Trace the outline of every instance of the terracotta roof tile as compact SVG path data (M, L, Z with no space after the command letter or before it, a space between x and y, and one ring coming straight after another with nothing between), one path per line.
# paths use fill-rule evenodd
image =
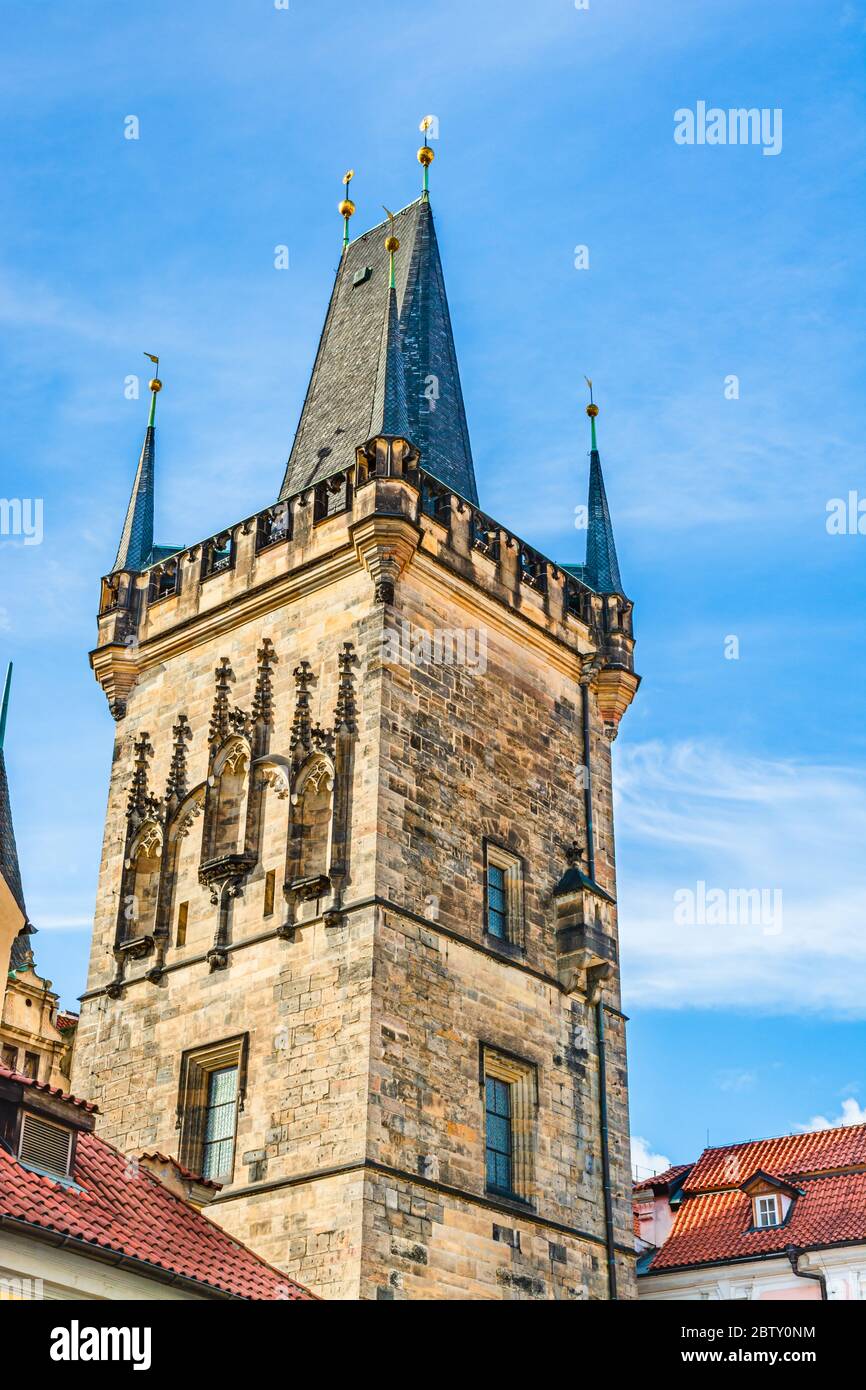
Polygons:
M275 1301L311 1301L315 1296L242 1245L193 1207L172 1194L157 1179L93 1133L78 1134L74 1175L77 1190L27 1169L14 1157L0 1147L0 1215L107 1249L239 1299ZM41 1083L31 1083L56 1095L63 1093ZM4 1070L1 1074L22 1081L28 1080ZM75 1102L92 1110L88 1102Z
M706 1191L738 1186L759 1169L776 1177L794 1179L801 1175L866 1164L866 1124L758 1140L705 1150L683 1186L687 1192Z
M761 1230L752 1230L752 1206L748 1196L736 1189L693 1195L685 1201L677 1213L672 1233L652 1261L652 1270L723 1261L784 1251L790 1245L805 1248L830 1245L846 1241L866 1241L866 1172L802 1180L803 1195L794 1200L789 1219L782 1226Z
M866 1124L769 1139L705 1150L684 1183L685 1199L677 1211L671 1234L652 1260L651 1271L780 1253L787 1247L814 1248L845 1242L866 1242ZM785 1222L781 1226L757 1230L752 1228L752 1203L740 1186L759 1170L775 1178L795 1181L802 1194L794 1199Z
M35 1080L20 1073L12 1071L7 1068L0 1066L0 1077L5 1077L48 1094L72 1103L91 1113L98 1113L98 1107L92 1103L63 1092L62 1088L52 1086L45 1082Z
M682 1174L688 1171L693 1165L689 1164L674 1165L658 1174L635 1183L633 1190L639 1191L666 1185L673 1181Z

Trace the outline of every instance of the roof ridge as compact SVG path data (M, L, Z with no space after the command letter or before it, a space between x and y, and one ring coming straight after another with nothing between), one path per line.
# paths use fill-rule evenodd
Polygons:
M382 229L390 225L390 217L387 217L379 222L371 226L350 241L349 246L354 246L358 242L374 232ZM419 204L429 203L429 199L425 199L422 194L417 197L393 214L395 219Z
M46 1082L34 1079L4 1066L0 1066L0 1076L17 1081L41 1091L72 1103L93 1113L100 1113L97 1105L94 1103L64 1091L61 1087L53 1086Z
M751 1145L772 1142L776 1142L786 1139L800 1140L819 1135L834 1133L854 1132L859 1129L866 1130L866 1122L862 1122L855 1125L847 1125L831 1126L818 1130L806 1130L799 1132L761 1136L749 1140L735 1141L717 1146L708 1146L703 1150L693 1166L697 1166L705 1154L722 1152L727 1149L747 1147Z

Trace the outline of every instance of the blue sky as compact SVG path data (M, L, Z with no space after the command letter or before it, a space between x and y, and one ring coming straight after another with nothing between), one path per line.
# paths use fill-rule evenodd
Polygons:
M40 964L71 1004L83 984L112 742L111 718L87 665L100 577L112 561L142 434L145 402L124 399L124 379L147 368L142 349L161 353L158 540L190 543L272 501L282 477L339 251L340 175L355 166L356 233L417 195L417 120L433 112L440 122L431 181L483 506L554 558L579 559L584 541L572 522L587 480L584 372L595 377L601 448L624 582L635 603L641 688L615 748L625 1004L631 1015L632 1129L655 1154L683 1160L713 1142L787 1130L864 1106L866 739L863 720L866 536L827 534L827 501L866 491L863 326L865 5L842 0L718 6L615 0L409 4L252 0L137 6L49 0L4 8L0 365L5 386L0 494L44 499L44 543L0 536L0 657L17 663L7 751L19 845ZM675 144L674 111L697 105L782 109L783 149ZM697 886L782 892L781 928L676 924L673 895ZM276 244L289 246L290 270L274 271ZM139 117L140 139L123 139L126 116ZM575 269L575 246L589 247L589 269ZM739 377L739 399L725 398L728 376Z

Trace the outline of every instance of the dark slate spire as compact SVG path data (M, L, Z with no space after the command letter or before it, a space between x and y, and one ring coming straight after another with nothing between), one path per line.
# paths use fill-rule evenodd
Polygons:
M609 509L606 497L599 452L597 446L595 419L598 413L598 408L592 401L586 409L591 421L591 441L586 560L583 576L584 582L598 593L624 593L617 558Z
M27 939L35 930L29 922L25 902L12 817L8 780L3 749L7 720L11 685L12 663L7 668L0 708L0 872L25 919L24 925L12 943L10 970L28 969L32 962L32 956Z
M12 666L11 662L7 668L0 711L0 871L22 913L27 917L11 811L11 806L3 746L7 719L11 684Z
M402 359L407 429L398 431L420 450L420 466L472 502L477 502L477 490L442 269L429 200L423 197L395 215L392 229L400 240L393 295L389 295L384 331L381 312L382 296L388 285L388 258L381 224L349 244L340 262L311 378L280 494L283 499L354 463L356 449L378 431L377 404L399 413L399 359ZM389 400L383 388L390 383L393 389Z
M379 355L368 439L380 435L409 439L409 425L406 396L406 386L403 356L401 347L395 287L390 287L388 291Z
M156 398L162 384L156 376L150 383L151 399L147 428L117 553L111 573L126 570L138 572L146 568L152 561L154 549L155 428Z

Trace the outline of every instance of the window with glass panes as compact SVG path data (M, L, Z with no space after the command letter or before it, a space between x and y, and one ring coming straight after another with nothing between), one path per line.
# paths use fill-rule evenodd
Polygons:
M779 1223L778 1199L775 1195L758 1197L755 1204L756 1216L756 1225L761 1228L775 1226Z
M500 865L488 862L487 869L487 932L498 939L505 940L508 936L508 920L506 886L506 871Z
M236 1066L230 1066L209 1072L202 1150L201 1172L204 1177L215 1179L232 1172L238 1088L238 1070Z
M486 1104L486 1184L488 1188L505 1193L512 1193L512 1177L513 1140L512 1125L511 1084L489 1075L485 1080Z

